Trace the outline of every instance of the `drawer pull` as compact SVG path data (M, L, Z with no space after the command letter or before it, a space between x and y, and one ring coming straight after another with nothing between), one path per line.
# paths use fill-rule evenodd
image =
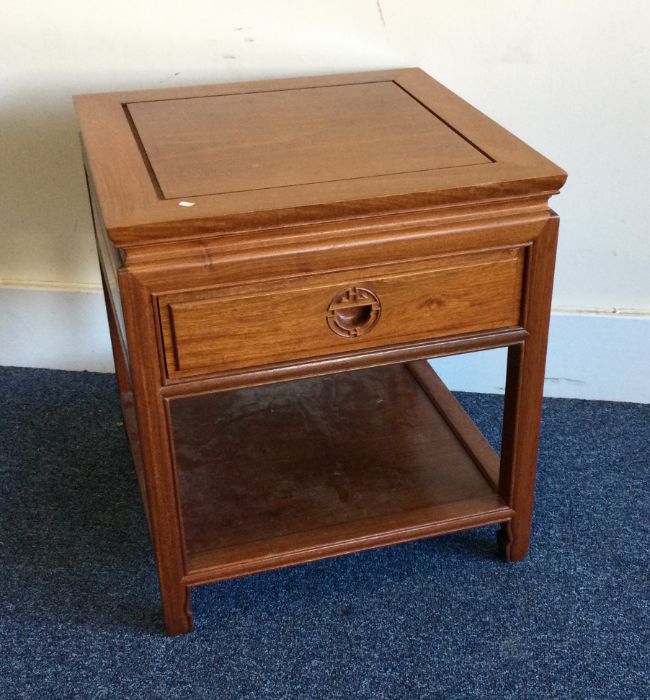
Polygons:
M377 296L370 290L358 287L351 287L337 294L329 305L326 316L329 328L338 335L350 338L358 337L367 333L376 325L381 313L381 304Z

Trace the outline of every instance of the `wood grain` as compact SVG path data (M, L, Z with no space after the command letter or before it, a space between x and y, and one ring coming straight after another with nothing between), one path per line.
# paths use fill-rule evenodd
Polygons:
M199 197L208 195L319 183L487 163L491 160L455 132L392 81L256 92L246 94L134 102L126 106L164 199ZM368 124L367 113L373 114L372 125Z
M395 343L387 347L305 360L288 362L238 370L225 371L177 380L166 381L160 393L167 397L196 395L275 383L284 381L324 375L347 370L382 366L387 364L400 363L509 346L524 341L528 334L522 327L511 330L484 331L465 335L458 335L427 341L405 344Z
M542 232L533 243L529 264L525 306L525 326L529 334L524 343L509 347L508 356L502 441L501 470L499 491L516 512L516 516L501 531L499 541L504 558L509 561L522 559L528 551L532 519L538 447L540 430L544 378L553 281L559 222L557 215L553 215Z
M384 367L241 391L170 400L181 505L189 559L189 577L210 565L214 577L221 578L236 567L259 566L259 560L295 562L327 556L343 547L347 552L409 538L446 531L438 516L455 521L446 527L462 527L465 518L503 521L513 513L495 497L496 493L447 422L432 405L431 395L442 401L448 392L431 371L416 380L403 364ZM443 507L459 503L460 511Z
M426 361L421 360L405 364L416 379L450 429L492 487L498 489L500 470L500 458L490 444L478 430L472 420L452 393L448 391L440 378Z
M121 270L119 279L128 341L134 404L142 458L145 491L151 536L156 559L165 624L168 634L173 635L188 632L193 628L189 588L181 581L186 568L184 538L177 496L176 476L170 451L171 438L165 404L159 393L160 377L158 365L149 360L157 354L156 322L150 292L125 270Z
M271 539L241 544L231 548L208 550L189 555L190 572L183 578L183 583L193 586L315 561L326 558L412 541L483 526L507 522L515 513L497 494L470 498L451 503L404 511L396 514L371 517L357 521L353 528L348 524L337 524Z
M222 371L362 350L394 343L424 340L481 330L519 326L524 254L521 249L507 249L366 270L315 276L293 282L282 282L189 294L160 300L162 329L168 373L172 377L182 377L217 369ZM381 313L374 327L361 337L343 337L332 332L327 322L327 310L332 299L342 291L353 287L366 288L376 295Z

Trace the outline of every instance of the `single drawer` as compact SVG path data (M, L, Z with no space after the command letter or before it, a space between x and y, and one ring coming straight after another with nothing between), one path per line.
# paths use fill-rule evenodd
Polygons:
M286 280L170 295L159 298L164 351L168 375L176 378L361 351L367 349L501 328L517 327L520 323L525 250L521 247L463 254L377 267L304 276Z

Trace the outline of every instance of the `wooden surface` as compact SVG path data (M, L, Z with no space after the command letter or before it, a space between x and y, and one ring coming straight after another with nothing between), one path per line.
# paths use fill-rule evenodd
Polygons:
M552 194L563 184L566 173L418 69L401 70L207 86L78 96L75 103L81 126L88 167L92 175L109 236L119 248L222 232L232 235L238 232L273 228L278 236L282 226L448 206L469 200L503 199L537 193ZM192 206L179 206L181 199L189 199Z
M154 547L166 628L170 635L191 630L190 589L195 585L315 559L491 523L503 522L499 545L506 560L521 559L528 549L557 226L547 202L567 176L558 168L418 69L86 96L76 99L120 393ZM422 358L496 347L509 347L501 460ZM178 206L181 197L194 206Z
M406 366L427 396L442 419L444 419L449 429L492 487L497 491L500 479L500 460L495 451L485 438L477 429L471 418L433 370L427 361L421 360L407 363Z
M296 563L340 552L342 547L348 552L428 534L451 527L458 530L468 518L471 523L504 521L512 514L452 429L435 408L430 395L444 402L447 392L425 362L418 379L402 364L219 394L170 400L181 508L188 552L188 576L196 581L196 574L210 568L209 578L220 578L273 562ZM469 441L481 441L475 427Z
M557 216L553 215L533 244L530 255L525 305L525 323L529 336L524 344L509 347L503 424L500 493L518 514L502 529L500 541L503 555L508 561L522 559L528 551L532 518L538 446L540 431L544 375L559 221Z
M417 341L482 330L519 327L524 250L517 248L440 258L413 263L324 275L313 275L306 279L269 283L161 299L161 320L168 373L172 378L317 357L390 345L398 339L402 342ZM332 301L344 290L366 288L376 296L379 314L372 328L358 336L333 332L329 324L328 310ZM358 319L354 318L353 305L345 322L351 329L364 323L364 307L356 305Z
M163 199L185 198L336 181L487 163L489 159L392 81L348 85L269 91L244 94L134 102L126 106Z

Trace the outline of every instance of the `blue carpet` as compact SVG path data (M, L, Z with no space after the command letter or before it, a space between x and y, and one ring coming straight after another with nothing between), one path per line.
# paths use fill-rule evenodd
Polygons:
M503 564L496 557L494 527L412 543L203 587L194 590L195 631L175 639L163 636L155 572L112 375L4 368L0 370L0 555L2 564L0 634L0 697L5 698L296 698L441 699L494 698L650 698L648 666L648 462L650 406L551 399L545 402L534 534L530 556L522 563ZM500 398L466 393L459 397L492 442L498 441Z

